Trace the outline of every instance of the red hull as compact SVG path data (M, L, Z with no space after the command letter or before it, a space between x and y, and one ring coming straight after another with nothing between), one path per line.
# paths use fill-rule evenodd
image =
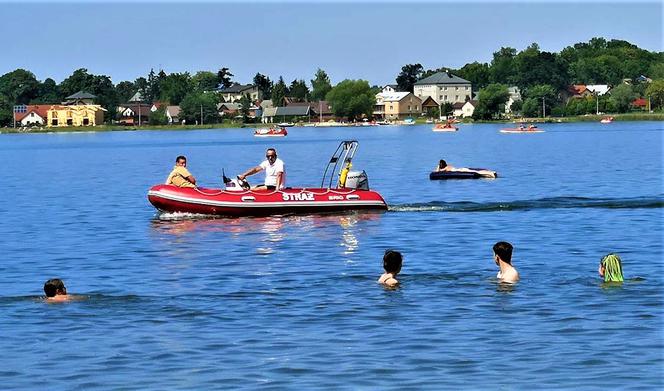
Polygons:
M381 195L375 191L367 190L339 189L305 188L289 188L282 191L270 191L266 190L231 192L218 189L190 188L181 188L170 185L155 185L148 191L148 200L159 210L167 212L181 212L235 217L236 216L266 216L270 215L324 213L357 210L386 210L387 206Z

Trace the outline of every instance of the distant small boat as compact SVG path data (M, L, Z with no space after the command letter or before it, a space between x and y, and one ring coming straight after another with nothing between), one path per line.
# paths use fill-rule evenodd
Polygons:
M605 124L609 123L612 123L614 119L613 117L609 116L610 117L605 117L599 122Z
M411 118L407 118L403 120L403 124L406 125L415 125L415 120Z
M282 127L293 127L295 124L291 122L284 122L282 123L278 123L277 126Z
M538 128L538 127L534 125L524 126L523 125L516 128L509 128L501 129L500 132L503 133L541 133L545 131Z
M456 126L452 125L453 124L449 122L445 124L438 124L436 125L431 129L435 132L455 132L459 130Z
M431 124L435 122L431 119L427 119L425 122L428 124Z
M288 133L286 129L282 127L282 128L278 129L270 128L266 128L256 129L254 133L255 138L256 137L283 137L287 135Z

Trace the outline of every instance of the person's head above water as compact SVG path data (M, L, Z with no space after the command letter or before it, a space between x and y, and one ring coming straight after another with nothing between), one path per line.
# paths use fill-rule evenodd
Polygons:
M402 255L400 252L392 250L386 250L383 259L383 265L385 272L395 275L399 273L401 269L402 265L402 259L403 261Z
M511 265L511 261L513 249L513 247L510 243L503 241L496 243L493 247L493 251L495 255L497 255L500 260L506 263Z
M599 266L598 272L600 276L604 278L604 282L623 282L623 276L621 258L617 254L613 253L609 253L601 259Z
M66 288L64 282L60 279L49 279L44 285L44 291L47 297L51 298L57 295L67 295Z
M441 159L439 162L439 169L444 169L447 165L447 164L445 160Z

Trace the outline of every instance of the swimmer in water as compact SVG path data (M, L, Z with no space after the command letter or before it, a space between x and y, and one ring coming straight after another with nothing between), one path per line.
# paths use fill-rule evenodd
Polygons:
M400 252L392 250L387 250L384 255L383 260L383 265L385 272L379 277L378 283L385 285L389 287L393 287L399 284L399 282L396 278L397 274L401 271L402 263L402 255Z
M502 241L497 243L493 246L494 260L500 270L496 276L501 282L510 283L516 283L519 279L519 272L513 267L511 262L513 247L510 243Z
M621 258L617 254L613 253L609 253L601 259L599 264L598 271L599 275L604 278L604 282L623 282L623 276Z
M70 297L67 293L65 285L61 279L49 279L44 285L44 291L46 295L46 299L50 301L64 301L69 300Z

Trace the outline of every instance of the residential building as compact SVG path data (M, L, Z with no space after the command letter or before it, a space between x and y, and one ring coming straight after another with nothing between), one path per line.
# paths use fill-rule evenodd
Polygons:
M631 106L637 109L646 110L648 109L648 100L644 98L637 98L639 99L635 99L631 104Z
M44 125L47 121L47 115L48 109L50 109L52 105L29 105L19 106L19 110L14 113L14 119L16 126L39 126Z
M229 87L224 89L219 90L225 102L233 103L238 101L242 99L242 97L248 94L252 102L257 101L262 99L262 94L256 85L252 84L243 85L236 83Z
M427 114L429 116L433 116L434 111L440 113L440 106L432 97L428 96L422 103L422 112Z
M385 93L389 93L400 92L397 84L391 84L383 87L381 92Z
M310 117L310 121L317 122L323 122L336 119L331 109L331 105L326 101L315 101L313 102L298 102L290 103L287 107L303 107L308 106L310 109L309 113L311 118Z
M611 87L608 85L585 85L586 89L592 93L593 95L596 94L599 96L606 94L610 91Z
M373 113L374 117L389 119L403 119L408 117L419 116L422 112L422 100L410 92L396 92L388 93L383 92L376 94L376 102Z
M512 112L511 108L512 104L516 101L520 101L523 99L522 98L519 87L513 86L508 88L509 96L508 100L505 105L505 113L508 114Z
M152 106L144 103L137 102L135 103L129 103L118 106L117 111L118 114L117 119L118 124L125 125L140 125L148 123L150 117L153 111L151 110Z
M239 103L231 103L225 102L227 103L221 103L217 104L217 110L220 117L224 117L226 118L238 116L241 106Z
M165 112L168 119L168 123L171 124L175 123L176 124L180 122L180 114L181 110L180 106L166 106Z
M309 105L300 106L298 105L293 105L289 106L283 106L263 109L262 123L272 123L276 120L281 122L290 121L297 121L303 117L310 118L311 114L311 109Z
M65 98L65 102L61 103L64 105L93 105L94 101L97 97L95 95L82 91L76 93L69 96Z
M431 97L439 106L445 103L449 103L464 102L471 99L472 95L472 85L470 81L461 78L447 71L445 72L440 72L418 81L414 85L414 95L424 101L427 97Z
M464 103L458 102L452 105L454 109L453 114L456 117L461 117L463 118L472 117L475 109L477 107L478 101L474 100L470 100Z
M104 114L107 110L98 105L90 104L76 104L72 105L52 105L47 112L47 127L80 126L95 126L103 123Z

